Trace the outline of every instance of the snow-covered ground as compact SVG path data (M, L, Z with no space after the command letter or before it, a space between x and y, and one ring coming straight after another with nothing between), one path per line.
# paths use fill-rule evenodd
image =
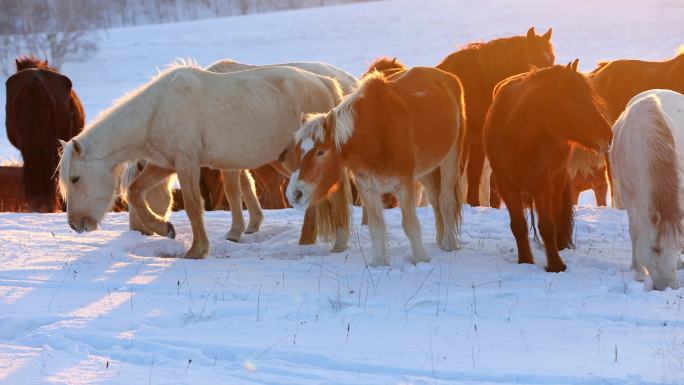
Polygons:
M210 258L198 262L164 257L180 254L191 242L190 226L183 211L172 216L179 237L174 240L128 232L126 214L108 214L98 232L77 235L68 228L64 214L37 215L0 214L0 384L402 384L683 384L684 380L683 290L648 291L648 283L637 283L629 270L630 246L625 212L583 206L577 209L576 250L562 252L569 271L557 275L543 272L544 252L536 246L537 266L517 266L515 244L509 229L507 211L466 208L463 230L464 248L451 254L440 251L435 243L431 208L420 208L424 242L434 261L416 266L407 263L409 249L397 209L385 212L390 229L391 268L369 268L363 263L371 245L366 227L360 227L357 209L351 249L341 254L329 254L329 245L297 246L302 213L294 210L267 211L263 230L237 245L222 239L230 224L228 212L213 212L205 215L213 250ZM578 57L586 71L602 58L637 57L655 59L670 57L684 40L684 3L668 0L583 0L417 1L399 0L231 18L110 30L103 38L100 52L88 62L69 64L64 68L83 99L89 120L126 91L138 86L175 57L193 57L203 65L224 57L255 63L321 59L358 74L378 55L394 55L411 65L433 65L463 43L524 32L533 24L542 32L551 25L559 63ZM1 134L0 159L18 156Z

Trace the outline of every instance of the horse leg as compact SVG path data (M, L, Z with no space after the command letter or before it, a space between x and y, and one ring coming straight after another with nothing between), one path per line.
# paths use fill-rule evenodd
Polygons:
M315 244L318 236L318 229L316 215L316 206L309 206L306 210L302 227L299 241L299 245L306 245Z
M262 224L264 217L262 210L255 191L254 180L247 169L240 172L240 179L242 196L248 211L250 220L245 233L250 234L257 232ZM232 205L231 210L232 212Z
M359 190L368 213L368 226L371 237L372 252L371 259L368 264L372 266L385 266L389 265L389 256L387 242L387 234L386 227L383 215L383 209L382 194L362 188L361 186Z
M593 189L597 205L604 207L608 204L606 198L608 190L608 184L606 176L605 169L603 169L597 173L593 182Z
M517 192L509 191L507 187L501 185L497 179L498 190L509 211L511 229L516 241L518 252L518 264L534 264L534 258L530 248L527 222L525 218L521 195Z
M480 182L484 165L485 155L483 145L481 142L471 143L467 167L467 178L468 182L467 189L467 195L466 200L468 204L474 207L480 205L479 196Z
M136 218L135 222L130 224L131 228L139 226L149 232L153 232L171 238L175 238L175 231L173 225L163 216L161 216L151 210L146 200L147 191L154 188L173 174L172 170L165 169L152 164L148 164L133 181L129 188L129 209Z
M424 248L421 237L421 227L416 212L416 202L415 192L413 184L413 180L409 179L402 182L399 192L399 204L402 214L402 224L404 231L409 239L411 245L412 253L411 261L414 265L420 262L428 262L430 258ZM448 193L453 198L453 185Z
M420 181L424 187L428 195L428 198L432 206L435 220L436 238L437 245L442 245L444 234L444 225L440 207L440 202L439 198L440 194L440 179L439 170L435 170L420 178Z
M635 273L635 279L640 282L644 281L647 275L646 270L642 263L639 260L637 253L636 244L639 231L635 220L631 219L633 217L628 215L629 219L629 233L632 245L632 260L631 267Z
M540 234L544 243L547 259L547 264L546 271L551 272L561 272L567 269L558 252L558 247L556 239L556 226L554 221L553 193L553 186L549 183L543 187L545 191L534 193L534 201L539 219L539 228Z
M362 199L361 203L362 209L362 214L361 225L368 225L368 214L367 209L365 204Z
M440 175L439 206L444 226L442 241L439 246L445 251L452 251L458 248L457 229L457 225L461 219L461 207L456 205L462 202L456 202L456 198L454 192L459 183L458 165L458 149L454 146L439 168ZM463 198L459 195L459 200Z
M166 220L173 204L173 197L168 186L169 178L167 177L154 186L149 186L145 194L145 199L151 211ZM131 230L138 231L144 235L152 235L151 231L147 230L142 222L139 218L134 207L130 204L129 209L129 227Z
M332 222L335 228L335 242L331 251L334 252L341 252L347 249L350 236L350 222L351 192L351 188L346 168L340 176L340 188L330 196L330 201L331 209L329 213L332 217Z
M490 174L489 178L490 180L489 203L490 207L499 209L500 207L501 209L501 198L498 192L495 178Z
M555 228L555 235L557 250L561 250L574 247L572 240L572 234L574 223L574 215L571 194L572 187L568 180L568 174L562 173L553 179L553 186L550 199Z
M240 170L222 170L221 173L223 180L224 192L229 202L232 220L231 227L226 235L226 239L235 242L239 242L242 235L245 229L242 206L242 195L240 183Z
M177 173L181 189L185 209L190 222L193 234L193 240L190 249L185 253L184 258L191 259L204 259L208 254L210 245L203 222L203 210L200 187L199 183L200 179L200 168L195 165L191 165L186 167L177 167Z

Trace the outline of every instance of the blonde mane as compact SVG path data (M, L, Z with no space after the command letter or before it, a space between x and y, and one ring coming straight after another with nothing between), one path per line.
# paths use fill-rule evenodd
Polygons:
M350 139L354 132L354 128L355 112L354 105L356 101L363 98L368 84L373 81L378 80L385 82L387 81L385 75L381 72L377 71L373 71L362 78L357 89L352 93L343 98L341 103L334 108L328 113L305 114L303 126L295 133L295 141L300 142L307 138L320 142L324 141L326 134L324 124L326 116L330 113L335 113L336 121L333 134L333 140L338 151Z
M570 178L573 179L578 176L587 177L594 174L596 170L600 169L605 164L603 155L596 154L589 150L583 148L577 145L573 145L570 155L568 159L567 167Z

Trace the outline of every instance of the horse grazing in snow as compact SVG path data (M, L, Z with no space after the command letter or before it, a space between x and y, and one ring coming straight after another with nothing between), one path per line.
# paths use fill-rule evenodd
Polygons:
M287 193L288 199L294 207L304 208L323 199L338 187L339 176L346 166L351 170L368 211L368 221L372 242L372 255L369 265L389 265L386 230L383 217L381 194L394 192L399 198L402 214L402 224L411 244L413 263L430 260L421 242L421 231L416 212L414 182L417 177L427 189L435 213L438 244L446 251L457 249L457 234L461 217L461 197L453 193L460 182L458 161L464 126L463 96L459 80L451 74L434 68L417 67L388 77L378 72L365 77L358 89L327 114L309 115L294 138L302 154L300 170L293 174Z
M605 100L606 108L606 118L610 124L614 124L629 102L633 97L642 92L653 89L669 89L684 94L684 52L669 60L664 61L618 60L599 63L598 67L587 75L591 80L598 94ZM586 154L582 157L587 160L582 168L589 178L600 181L605 180L604 171L610 171L609 167L596 168L591 165L604 161L596 154ZM613 200L612 205L620 208L620 197L613 194ZM610 183L610 175L608 175L609 181L605 183Z
M6 81L6 128L9 141L21 152L23 160L22 193L30 211L45 212L53 212L61 210L62 206L57 193L57 185L54 173L59 161L59 140L68 140L79 133L84 125L85 117L81 103L73 89L71 80L50 67L47 62L31 57L16 58L17 72Z
M495 90L494 99L485 124L484 136L485 146L499 194L508 207L512 230L518 247L518 263L534 263L530 248L524 207L535 207L539 217L539 228L547 255L547 272L559 272L567 269L557 251L572 246L573 212L568 181L567 163L572 141L598 152L607 152L612 139L612 131L600 112L600 103L586 78L576 71L578 60L566 66L554 66L511 77L499 84Z
M263 221L264 217L260 202L256 194L256 186L261 188L262 197L272 197L271 202L278 206L268 208L284 208L284 195L279 182L281 178L289 178L290 174L289 168L274 160L253 170L252 174L257 175L257 180L244 170L228 170L223 173L203 167L201 174L201 186L206 209L213 210L234 207L240 208L231 211L232 225L227 237L230 241L239 242L243 232L250 234L258 231ZM305 218L299 242L303 245L314 244L319 236L326 241L334 241L332 252L340 252L347 248L350 230L350 189L348 180L343 182L343 188L331 195L330 200L310 209ZM338 81L344 93L349 93L357 87L358 80L343 70L325 63L315 62L291 63L260 66L245 64L226 59L208 65L207 71L219 73L230 73L270 67L284 66L297 68L315 74L332 78ZM171 207L171 199L166 184L160 184L152 194L160 201L149 204L160 208ZM248 211L250 220L246 229L242 213L242 200ZM131 229L147 233L144 229L139 229L132 210L130 216ZM302 103L306 106L308 95L303 95ZM155 211L160 216L168 215L168 210L162 213ZM302 112L320 112L308 109Z
M466 134L464 153L462 159L462 167L467 170L467 203L473 206L480 206L480 181L482 176L485 157L482 138L483 129L487 112L492 102L492 93L497 84L510 76L527 72L533 67L541 68L553 65L555 59L551 41L552 29L541 35L536 35L534 28L530 28L525 36L516 36L496 39L485 43L473 43L445 58L436 68L455 74L462 83L465 95L466 116L468 128Z
M341 90L335 80L290 67L273 67L228 74L213 73L190 65L177 65L166 70L103 113L86 130L65 144L60 165L60 189L67 202L68 224L77 232L95 230L113 200L116 182L126 162L142 159L150 162L129 186L129 205L133 206L145 228L162 236L175 237L175 230L172 224L150 210L145 200L147 191L176 173L182 190L183 202L193 230L193 244L185 254L185 258L205 258L209 251L209 243L203 223L199 184L200 167L204 166L225 170L237 170L253 168L271 162L290 144L304 112L329 110L341 100Z
M632 267L635 271L637 280L644 281L647 272L651 277L655 290L663 290L668 287L675 289L679 287L677 268L681 267L680 252L682 244L682 221L684 217L684 191L682 186L684 165L684 95L670 90L651 90L639 94L631 100L613 128L615 137L614 145L610 152L614 188L620 193L629 218L629 231L632 243Z

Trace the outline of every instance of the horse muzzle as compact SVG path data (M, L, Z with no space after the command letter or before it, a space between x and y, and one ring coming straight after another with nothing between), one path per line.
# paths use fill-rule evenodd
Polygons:
M88 232L93 231L97 229L97 222L88 217L84 217L77 220L69 219L69 225L71 229L78 233Z

